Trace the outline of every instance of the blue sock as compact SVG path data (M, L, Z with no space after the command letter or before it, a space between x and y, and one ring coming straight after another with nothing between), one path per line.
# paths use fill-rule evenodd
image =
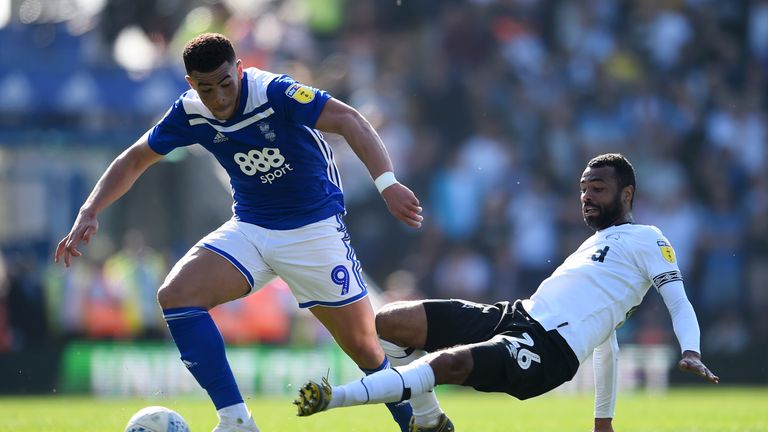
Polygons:
M197 381L208 393L217 410L229 406L243 402L243 400L226 357L224 341L219 331L206 309L197 307L176 308L164 309L163 313L172 337L181 355L181 360Z
M407 401L403 401L398 403L387 403L385 404L389 410L393 418L400 428L401 432L409 432L409 423L412 416L412 409L410 403ZM359 368L367 375L368 375L391 367L389 361L385 356L384 360L380 366L374 369Z

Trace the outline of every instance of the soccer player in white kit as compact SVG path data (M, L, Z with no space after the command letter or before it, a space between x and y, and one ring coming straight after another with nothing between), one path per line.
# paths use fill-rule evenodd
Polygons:
M220 34L206 33L195 38L185 46L183 57L190 89L173 104L162 120L112 162L85 201L68 235L59 242L54 258L69 267L72 258L82 256L77 246L88 243L98 229L97 214L128 191L141 173L175 148L198 144L211 152L228 173L234 199L232 219L197 243L173 268L158 291L158 300L182 361L211 399L220 420L214 431L259 431L240 393L226 357L224 342L208 311L217 305L246 296L279 275L289 285L301 308L309 308L333 336L339 345L366 374L389 367L375 330L374 315L361 274L361 266L354 253L342 217L345 211L341 182L333 158L333 152L319 131L341 134L367 167L391 214L412 228L421 226L421 208L414 193L395 179L392 164L379 135L358 112L325 92L297 82L290 77L252 68L244 69L229 40ZM411 416L410 405L403 403L389 406L402 432L407 430Z
M520 399L538 396L572 379L581 363L593 352L596 388L594 432L612 432L616 392L618 345L615 331L633 312L651 286L659 291L671 315L673 328L683 355L677 367L715 383L720 381L700 360L700 332L695 313L685 293L683 282L672 247L658 228L634 223L631 212L635 189L635 174L630 162L621 154L604 154L590 160L580 180L582 213L585 223L596 231L543 282L529 299L490 305L457 300L432 300L392 303L378 312L376 322L385 350L403 366L374 374L346 385L332 387L324 380L320 384L310 381L300 391L296 404L300 417L336 407L410 399L414 415L411 431L447 432L454 429L429 392L438 384L458 384L489 392L505 392Z

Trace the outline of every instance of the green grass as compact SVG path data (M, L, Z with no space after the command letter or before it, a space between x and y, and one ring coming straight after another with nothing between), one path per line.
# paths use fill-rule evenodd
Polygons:
M768 388L735 388L712 386L692 389L676 389L664 395L622 394L618 398L616 419L614 423L616 432L664 431L675 432L768 432ZM209 401L200 399L101 399L54 395L41 397L0 397L0 431L28 432L49 431L65 432L69 431L88 432L121 431L131 414L146 405L164 405L179 411L187 420L194 432L210 431L215 424L215 415ZM462 390L441 392L440 396L443 407L453 420L458 432L531 432L591 431L592 395L579 396L549 395L522 402L502 394L486 394ZM396 432L394 425L384 406L368 406L339 409L307 418L297 418L289 399L252 398L247 402L263 432L306 431L339 432Z

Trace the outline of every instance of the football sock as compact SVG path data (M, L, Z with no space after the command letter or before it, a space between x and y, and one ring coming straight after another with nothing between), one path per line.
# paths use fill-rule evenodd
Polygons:
M224 341L218 329L206 309L198 307L184 307L178 308L163 309L163 313L171 335L181 355L181 360L197 381L208 393L217 410L243 402L241 395L226 357Z
M434 426L438 424L441 415L444 413L433 390L431 390L423 394L412 396L409 402L412 408L413 415L415 424L421 426ZM389 359L393 367L406 365L427 354L427 351L410 348L404 348L380 338L380 343Z
M396 402L386 403L386 405L396 423L398 424L402 432L408 432L410 420L412 416L412 410L408 401L398 401ZM375 369L370 369L360 368L368 376L377 372L390 368L389 360L385 357L381 365Z
M228 406L217 410L217 415L221 423L238 424L244 424L252 422L250 414L245 404L243 403L239 403L234 405Z
M333 397L328 408L334 408L340 406L351 406L372 403L395 402L405 400L433 389L435 384L435 377L430 365L422 362L416 362L406 366L382 370L356 381L340 386L333 386L332 391ZM337 400L337 393L340 397Z
M239 418L248 419L249 415L248 411L244 403L240 403L219 409L218 410L219 418Z

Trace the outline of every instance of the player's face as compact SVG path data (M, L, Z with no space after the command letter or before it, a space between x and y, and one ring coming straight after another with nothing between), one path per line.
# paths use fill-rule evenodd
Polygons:
M226 120L233 116L238 106L241 92L241 81L243 72L241 60L237 60L235 64L225 62L218 68L210 72L204 72L191 71L186 78L191 87L197 91L203 103L218 120Z
M626 213L622 201L622 190L619 189L618 182L612 167L588 168L583 173L580 183L582 213L585 223L594 230L601 230L623 221Z

